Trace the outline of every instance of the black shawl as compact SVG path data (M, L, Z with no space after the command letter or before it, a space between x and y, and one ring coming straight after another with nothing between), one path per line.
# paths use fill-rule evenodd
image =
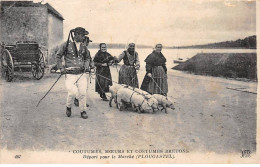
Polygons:
M158 53L154 51L149 55L148 55L146 59L145 58L146 66L146 71L147 73L151 73L152 72L152 68L155 66L162 66L164 69L166 73L167 71L167 69L165 63L166 63L166 59L162 53L160 53L162 52Z
M105 63L109 63L110 61L114 59L108 52L102 52L100 49L96 54L93 61L94 61L96 66L101 66L101 64Z

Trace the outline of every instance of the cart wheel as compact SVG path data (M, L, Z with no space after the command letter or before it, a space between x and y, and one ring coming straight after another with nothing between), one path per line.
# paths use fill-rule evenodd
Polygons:
M41 51L40 54L40 58L38 62L33 62L31 66L31 68L32 74L35 79L39 80L44 76L45 60L43 55Z
M2 69L1 70L2 74L7 82L11 82L14 76L14 66L12 57L10 53L7 49L4 49L1 56L1 65Z

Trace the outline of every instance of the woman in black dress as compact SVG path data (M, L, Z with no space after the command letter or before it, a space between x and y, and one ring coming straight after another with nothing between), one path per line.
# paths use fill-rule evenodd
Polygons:
M146 74L144 78L143 82L141 86L141 89L150 93L151 94L158 94L167 95L168 91L167 74L166 62L166 58L164 56L161 52L162 48L162 44L158 44L155 46L155 50L150 54L149 54L145 60L146 64Z
M100 46L100 49L96 54L93 61L96 67L96 80L95 91L99 93L101 98L105 101L109 101L108 100L105 93L109 91L109 86L112 85L112 79L109 66L112 65L113 61L114 61L114 57L110 56L112 55L107 52L107 47L105 43L100 43L99 48Z

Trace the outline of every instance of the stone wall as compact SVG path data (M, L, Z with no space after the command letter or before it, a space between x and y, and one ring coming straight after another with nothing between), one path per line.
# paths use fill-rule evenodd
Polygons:
M52 53L54 53L56 48L63 42L63 21L59 19L55 16L53 14L49 13L48 16L48 47L49 55L48 60L49 64L54 64L56 62L55 59L55 55Z
M14 44L18 41L36 41L42 47L48 48L48 16L47 9L45 6L39 7L11 7L6 6L2 7L3 11L1 14L1 27L0 34L1 32L0 39L1 41L6 43L7 44Z

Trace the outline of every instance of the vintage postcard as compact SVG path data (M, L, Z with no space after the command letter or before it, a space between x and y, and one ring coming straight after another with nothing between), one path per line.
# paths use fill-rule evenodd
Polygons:
M1 63L0 96L0 164L40 163L63 164L72 163L79 164L127 164L192 164L205 163L216 164L259 163L259 136L258 87L257 56L259 52L259 31L260 1L250 0L84 0L0 0L0 39L1 43L0 56Z

